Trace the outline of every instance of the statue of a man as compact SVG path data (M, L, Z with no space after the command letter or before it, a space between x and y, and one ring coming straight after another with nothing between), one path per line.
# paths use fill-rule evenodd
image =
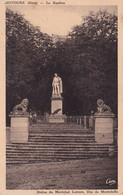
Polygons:
M56 72L54 75L54 76L52 84L53 89L52 93L53 97L54 95L61 96L62 91L63 93L62 84L62 80L57 74Z

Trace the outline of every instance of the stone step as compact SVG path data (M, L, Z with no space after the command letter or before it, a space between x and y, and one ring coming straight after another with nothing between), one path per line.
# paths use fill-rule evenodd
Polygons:
M72 154L81 153L81 154L86 153L98 153L105 152L109 152L109 149L108 148L105 148L101 149L83 149L81 150L77 149L69 150L71 149L66 150L62 149L64 150L52 150L54 149L48 150L36 150L38 151L34 150L10 150L6 152L6 155L11 157L12 153L14 156L15 154L20 155L32 155L30 154L34 155L39 154L56 153L60 153L63 154L68 153ZM115 152L118 152L116 151L118 150L114 149Z
M59 135L55 134L57 135L50 134L52 135L47 134L49 135L44 134L46 135L42 134L38 135L37 134L33 135L34 134L29 134L29 138L49 138L47 137L52 138L65 139L65 138L70 139L81 138L79 139L84 138L82 139L91 138L95 138L94 135L90 134L92 135L89 135L85 134L87 135L82 134L84 135L78 134L73 134L75 135L71 134L73 135L67 134L69 135L65 134L57 134Z
M43 126L38 125L36 126L29 126L30 129L84 129L86 128L80 125L73 126L69 126L65 125L63 126L58 126L60 125L56 126L57 125L53 126L55 125L47 126L49 125Z
M50 130L50 131L54 130L58 130L63 131L61 130L65 131L63 130L71 131L69 130L76 131L80 131L78 130L82 131L86 131L91 129L84 127L80 125L76 125L72 126L66 125L63 126L59 125L49 125L51 126L47 125L43 126L38 125L36 126L31 126L29 127L29 131L36 130Z
M81 124L82 125L75 123L51 123L53 124L49 123L39 123L37 124L33 124L29 126L32 127L47 127L51 128L56 127L72 127L70 128L74 127L72 128L79 127L85 127Z
M33 152L31 151L26 151L28 152L22 151L24 152L16 151L12 152L12 151L8 153L7 153L6 157L10 158L15 157L21 157L19 156L27 157L31 157L29 156L33 157L44 156L57 155L55 156L59 155L57 156L64 155L79 155L92 154L96 154L94 155L98 154L109 153L109 150L105 150L107 149L103 150L94 150L90 151L92 150L75 151L69 151L71 150L65 151L58 151L60 150L52 151L42 151L38 152L34 151Z
M31 152L35 151L33 152L46 151L58 151L56 150L61 151L84 151L84 150L88 151L86 150L91 151L89 150L93 151L92 150L96 151L105 150L109 149L109 147L85 147L87 146L81 147L71 147L67 146L69 147L43 147L45 148L39 147L40 148L36 147L35 148L33 147L23 147L17 148L19 147L11 148L7 148L7 152L11 152L18 151L27 152L25 151L29 152L28 151L30 152L33 151ZM113 148L116 149L116 147Z
M88 141L84 142L85 141L81 142L83 141L77 143L77 142L70 143L70 142L61 143L63 142L58 143L60 142L28 142L28 146L30 147L30 145L39 146L40 144L40 147L54 147L52 146L57 147L55 146L60 147L64 147L71 146L75 147L76 146L80 146L81 147L85 145L85 146L89 145L89 147L93 147L93 144L95 144L95 141L91 142L93 141L87 142Z
M65 134L74 134L72 133L77 134L87 134L85 133L89 134L93 134L95 133L91 130L73 130L69 129L71 130L66 129L62 130L64 129L58 130L60 129L51 129L53 130L49 129L32 129L34 130L29 130L29 134L34 133L40 133L38 134L42 133L55 134L56 133L63 134L67 133Z
M20 144L16 143L12 144L7 144L6 148L12 148L16 147L20 148L25 147L23 148L31 147L44 148L45 146L45 148L49 147L47 148L52 147L57 147L55 146L60 147L104 147L115 146L112 144L99 144L95 142L93 143L89 143L75 144L74 142L74 145L69 143L70 144L63 144L65 143L60 144L56 144L53 146L52 144L46 145L42 144L38 144L34 142L35 143L31 142L29 143L28 141L28 143L24 143ZM117 147L116 145L115 147Z
M65 148L63 148L63 151L59 151L62 149L55 151L55 152L50 149L50 152L44 151L43 152L41 147L41 151L36 151L38 152L33 151L29 151L29 154L27 150L22 151L18 153L18 151L10 151L10 155L9 153L7 154L6 163L9 164L21 164L34 163L51 162L55 162L72 160L85 159L99 157L104 157L109 156L109 152L108 147L106 148L101 148L105 150L100 150L97 147L95 151L86 150L88 151L83 151L81 147L81 151L72 151L74 150L69 151L65 151ZM117 154L117 152L115 148L115 157Z
M70 142L66 141L65 140L63 144L63 141L38 141L36 142L38 146L39 145L41 144L44 145L57 145L55 146L60 145L61 145L61 146L66 144L67 145L74 145L72 146L79 144L80 145L86 143L84 144L95 143L94 139L92 142L92 140L88 140L82 141L83 140L79 141L74 140ZM28 142L34 144L35 142L35 141L31 140Z
M84 140L84 139L79 140L75 139L77 140L65 140L67 139L63 140L56 140L54 139L53 141L52 139L50 140L45 139L45 140L40 139L42 140L38 139L29 139L29 143L35 143L36 142L38 144L46 144L44 145L49 144L58 144L56 143L61 144L63 144L64 141L64 145L66 142L66 144L70 144L74 143L72 144L77 143L75 144L80 143L91 143L95 142L95 140L89 139Z
M32 154L30 153L34 154L37 153L35 154L40 153L40 154L43 153L47 153L45 154L50 153L66 153L70 152L71 153L75 153L75 155L77 151L77 153L81 152L80 153L92 152L90 153L97 152L109 151L108 148L98 149L91 149L93 150L87 149L87 151L84 147L84 149L74 149L76 150L72 149L74 150L67 149L69 150L65 149L62 150L60 149L53 150L55 149L44 150L40 150L42 149L35 151L37 150L26 150L28 151L24 150L16 150L12 151L12 150L7 151L7 155L10 154L14 153L13 154L19 153L22 154L28 153L26 154Z
M86 132L82 131L72 131L74 132L70 131L42 131L38 130L40 131L33 131L29 132L29 135L36 133L34 134L41 134L39 135L46 134L44 135L52 134L52 136L55 135L74 135L72 136L77 135L84 135L84 134L88 135L92 134L91 130L90 132L84 131Z
M34 132L36 133L29 133L29 137L59 137L57 138L62 137L70 137L70 138L74 137L72 138L77 137L81 137L85 138L86 137L93 137L94 138L95 137L94 134L90 133L90 134L85 133L80 135L81 134L76 133L76 134L71 133L70 135L70 133L66 133L66 134L61 133L54 135L51 133L46 133L48 134L44 133L38 133Z
M34 159L30 160L18 159L20 160L12 159L8 159L6 162L6 164L11 164L9 165L14 164L28 164L37 163L41 163L56 162L66 161L75 160L79 160L83 159L94 158L94 156L89 157L91 156L84 156L76 159L75 157L69 157L66 159L67 158L53 159L55 158L49 159L43 159L39 160L38 158L38 160ZM102 157L101 155L100 157Z
M44 124L37 124L30 126L28 143L21 143L23 144L16 143L12 144L12 143L6 145L6 160L7 164L24 164L29 163L52 162L56 162L60 161L81 159L88 158L100 157L109 156L109 146L113 146L113 144L99 144L95 142L95 140L94 131L91 130L86 128L81 125L73 124L46 124L42 123ZM117 149L116 145L114 149L115 151L115 156L117 153Z
M85 153L79 154L81 153L75 154L66 154L68 153L64 154L44 154L37 156L26 156L28 155L24 156L13 156L9 157L11 158L7 157L7 160L12 159L17 160L22 159L29 160L33 159L37 160L50 159L54 158L58 159L63 158L65 159L66 157L66 159L71 157L74 158L80 158L90 156L100 156L107 155L108 157L109 153L107 152L104 152L100 153Z
M23 147L8 147L6 150L7 153L16 152L40 152L41 150L41 152L45 151L43 152L47 151L45 152L50 151L96 151L109 150L109 147L104 146L102 147L97 147L83 146L84 147L80 146L81 147L76 146L60 147L52 147L54 146L50 147L45 146L43 147L31 147L33 146L29 147L25 147L21 146ZM114 147L114 150L117 150L117 147Z
M47 129L45 128L54 129L68 129L66 128L71 129L83 129L88 128L82 125L76 125L78 124L74 125L62 125L58 124L60 125L56 125L52 124L54 125L44 125L46 126L40 125L33 125L28 127L33 128L42 128Z
M41 128L37 127L39 128L30 128L29 131L33 131L34 129L34 131L38 130L47 131L91 131L91 129L81 128Z
M69 141L76 140L81 140L79 141L84 140L86 141L87 140L95 140L95 137L91 137L85 136L86 137L81 136L77 136L73 137L72 135L72 137L68 136L61 136L63 137L59 136L60 137L54 136L44 136L46 137L42 136L37 137L35 136L29 136L28 140L35 140L36 143L38 140L43 140L41 141L45 140L43 141L48 140L52 140L57 141L55 140L59 141L62 140L63 141L67 140Z
M94 153L90 154L92 153L75 154L77 155L73 154L68 154L70 155L66 154L50 154L46 156L45 153L43 156L43 154L39 156L13 156L9 157L11 158L7 157L7 161L12 160L18 160L19 162L20 158L22 160L40 160L49 159L47 160L51 159L55 159L59 160L57 159L63 159L61 158L68 160L66 159L72 158L77 159L85 157L95 157L93 156L98 157L109 156L109 153L107 152L108 153L104 152L106 153L102 152L104 153Z
M47 159L46 157L42 158L42 156L39 160L39 158L35 159L36 158L29 158L31 159L27 158L28 159L24 158L17 159L15 158L7 159L6 163L9 164L26 164L37 163L41 163L46 162L44 163L48 162L46 163L51 162L57 162L64 161L75 160L88 159L97 157L100 158L108 157L108 154L102 154L94 155L96 154L90 155L86 155L88 154L81 156L68 156L66 157L62 156L58 157L60 156L54 158L54 156L50 157L48 155Z
M44 124L46 125L42 124L36 124L30 125L30 128L38 128L36 127L43 128L75 128L73 129L78 128L86 128L82 125L76 124L72 125L64 124L57 124L53 123L55 124Z
M92 131L90 129L82 128L46 128L37 127L33 128L29 128L29 131L39 131L37 130L42 131Z
M24 160L42 160L46 159L51 160L49 159L57 160L64 159L68 160L70 158L79 159L85 157L83 158L88 157L88 158L91 157L102 157L109 156L109 152L105 152L107 151L100 153L85 153L71 154L65 153L67 154L53 154L49 153L48 155L44 154L41 154L36 156L32 155L24 155L26 156L22 155L15 155L7 156L6 159L8 161L19 160L17 161ZM116 156L117 154L115 151L113 156Z

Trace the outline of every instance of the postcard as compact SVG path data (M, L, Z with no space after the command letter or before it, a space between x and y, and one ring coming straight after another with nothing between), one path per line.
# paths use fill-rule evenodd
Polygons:
M0 76L0 88L1 93L0 110L1 134L0 138L1 146L0 152L1 158L1 180L0 195L19 194L70 194L122 194L123 190L122 186L123 182L122 149L122 95L123 89L122 84L123 42L122 38L123 26L123 5L121 0L85 0L19 0L5 0L0 3Z

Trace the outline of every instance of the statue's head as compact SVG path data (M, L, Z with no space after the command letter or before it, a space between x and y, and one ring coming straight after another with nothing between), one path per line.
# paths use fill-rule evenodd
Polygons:
M22 100L21 105L25 108L28 106L29 102L30 101L26 98Z
M56 77L59 75L56 73L53 75Z
M101 108L103 107L104 103L105 102L101 99L98 99L97 102L98 107Z

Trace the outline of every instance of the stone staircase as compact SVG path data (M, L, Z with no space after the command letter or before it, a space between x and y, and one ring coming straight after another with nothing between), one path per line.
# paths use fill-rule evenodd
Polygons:
M30 163L51 162L56 162L66 160L82 159L87 158L100 157L104 157L109 156L109 145L103 144L97 144L95 141L94 137L94 133L92 130L86 129L81 125L73 124L49 124L46 123L42 124L37 124L30 126L29 133L29 138L28 143L18 144L7 144L6 151L6 160L7 164L23 164ZM116 151L116 146L115 149Z

